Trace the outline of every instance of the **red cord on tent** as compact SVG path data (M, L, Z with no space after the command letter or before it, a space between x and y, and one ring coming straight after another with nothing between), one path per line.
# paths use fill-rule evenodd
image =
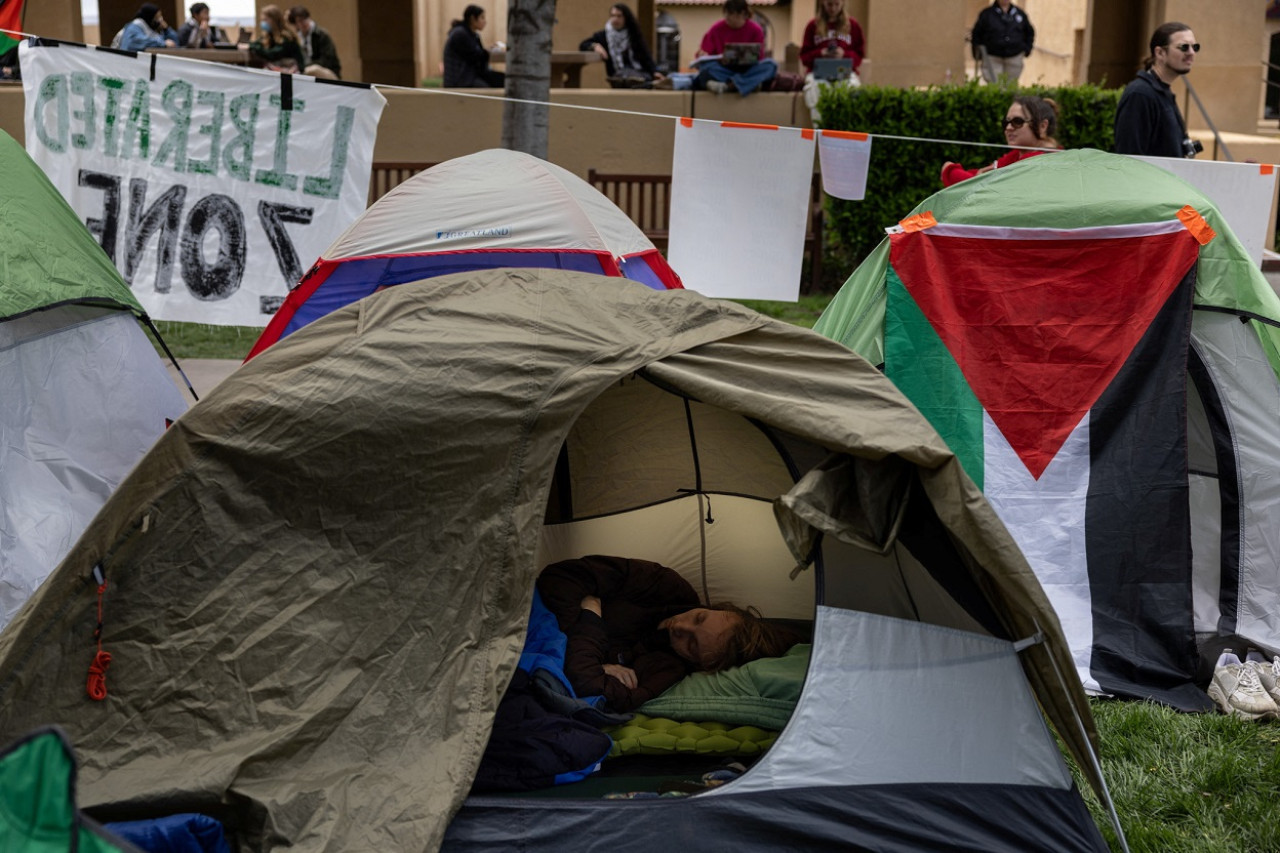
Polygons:
M95 578L98 582L97 593L97 625L94 636L97 641L97 651L90 666L86 687L87 692L90 698L96 701L103 701L107 696L107 690L105 676L105 672L111 661L111 655L102 649L103 605L106 582L99 567L94 567Z

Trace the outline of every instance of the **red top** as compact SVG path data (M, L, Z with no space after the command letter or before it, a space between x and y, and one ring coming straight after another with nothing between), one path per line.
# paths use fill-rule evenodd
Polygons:
M729 27L725 21L721 19L713 24L704 35L699 48L704 54L713 55L721 55L724 51L726 44L749 43L765 44L765 34L761 25L752 20L747 20L744 26L736 30Z
M846 34L836 33L832 31L818 33L818 19L814 18L807 24L800 47L799 57L807 72L811 71L815 59L821 58L829 47L838 47L844 50L845 57L853 60L853 71L858 70L865 54L864 38L862 29L856 20L849 18L850 32Z
M996 169L1005 167L1031 157L1046 153L1051 153L1059 149L1038 149L1032 150L1014 149L1001 156L993 164ZM942 181L945 187L949 187L964 180L971 178L979 173L979 169L967 170L962 165L952 162L942 171Z

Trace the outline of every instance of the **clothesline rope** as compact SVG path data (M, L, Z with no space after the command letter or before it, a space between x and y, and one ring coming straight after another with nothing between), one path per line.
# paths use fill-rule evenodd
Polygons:
M408 87L391 84L371 84L374 88L382 90L399 91L438 96L468 98L507 103L525 104L560 109L571 109L644 118L655 118L670 121L678 120L681 116L578 104L570 104L460 91L455 89ZM878 133L867 131L867 135L874 139L879 139L936 144L994 148L1006 150L1028 150L1041 151L1046 149L1036 147L1014 146L1006 144L926 137L919 137ZM44 37L19 31L0 28L0 32L27 38L40 39ZM62 42L90 47L98 46L74 42L64 39L50 39ZM205 61L192 58L176 57L188 61Z

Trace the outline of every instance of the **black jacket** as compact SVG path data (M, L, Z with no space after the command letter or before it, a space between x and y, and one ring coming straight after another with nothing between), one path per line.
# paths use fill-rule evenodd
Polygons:
M553 613L568 638L564 671L579 696L605 695L610 711L630 711L655 697L688 674L692 668L670 648L667 632L656 627L665 618L700 606L698 594L675 570L648 561L600 555L592 555L551 564L541 572L536 585L548 610ZM605 663L619 663L635 670L638 686L632 690L603 671ZM579 607L583 596L594 595L601 599L604 618Z
M444 48L444 63L443 86L453 88L469 88L502 87L504 80L503 74L489 69L490 54L481 43L479 35L463 23L454 27L447 38Z
M1035 31L1025 12L1011 3L1008 13L1003 12L996 1L980 13L973 27L971 36L976 58L978 46L985 47L988 53L995 57L1006 58L1021 54L1029 55L1033 47Z
M1153 71L1142 71L1126 87L1120 99L1115 116L1115 153L1171 157L1184 157L1183 144L1186 133L1173 91Z

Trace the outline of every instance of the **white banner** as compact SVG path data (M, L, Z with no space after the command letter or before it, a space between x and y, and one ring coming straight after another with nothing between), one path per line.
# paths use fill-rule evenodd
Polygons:
M1193 186L1213 202L1234 234L1257 265L1261 265L1264 248L1270 245L1274 234L1270 231L1276 188L1275 166L1264 164L1139 156L1135 157L1169 172Z
M668 261L686 287L712 297L792 301L798 300L815 147L813 130L715 122L683 118L677 121L673 158Z
M137 57L74 44L35 45L24 41L20 53L25 100L26 147L112 259L147 312L155 319L264 327L290 288L331 242L365 210L377 124L386 101L375 89L142 52Z

